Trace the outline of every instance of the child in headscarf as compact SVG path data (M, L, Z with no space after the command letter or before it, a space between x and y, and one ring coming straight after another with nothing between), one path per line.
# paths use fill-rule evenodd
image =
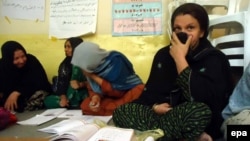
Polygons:
M100 115L112 115L114 109L123 104L130 102L135 99L139 97L144 87L144 85L139 77L135 72L131 63L123 54L117 51L107 51L101 48L97 44L90 42L83 42L77 46L74 52L72 60L72 64L81 68L83 72L87 77L89 84L87 87L88 89L89 97L82 102L81 107L83 114Z

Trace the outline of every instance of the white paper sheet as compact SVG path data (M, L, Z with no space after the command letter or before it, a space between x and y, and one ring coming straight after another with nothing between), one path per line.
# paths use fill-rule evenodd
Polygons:
M43 112L40 114L30 118L22 121L18 121L17 123L21 125L31 125L35 126L40 125L51 120L55 118L59 115L67 110L66 108L57 108L55 109L48 109Z
M37 115L33 117L26 120L16 122L18 123L16 124L25 125L31 125L35 126L40 125L53 119L57 117L55 116L47 116Z
M91 33L95 33L96 31L97 16L98 0L74 0L76 1L68 0L54 0L50 2L50 21L49 34L50 38L52 37L59 38L59 39L72 37L79 36Z
M40 21L44 21L45 13L45 0L2 0L2 12L1 10L2 16L6 16L11 18L20 19L31 20L35 20L39 19Z

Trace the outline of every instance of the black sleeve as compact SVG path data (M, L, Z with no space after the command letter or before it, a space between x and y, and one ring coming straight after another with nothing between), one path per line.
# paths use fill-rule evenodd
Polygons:
M228 98L231 94L232 90L232 78L230 66L228 61L226 58L219 56L212 56L208 58L203 62L204 66L204 67L199 70L193 69L192 70L190 76L190 88L191 96L195 99L193 100L200 101L206 103L212 108L219 109L217 110L222 110L225 106L227 103Z
M58 79L56 85L56 94L59 95L66 94L67 92L68 86L69 88L69 83L71 78L72 72L72 65L65 60L60 64L58 71Z
M151 106L156 103L170 102L170 92L171 90L174 86L177 75L176 67L174 61L170 55L169 53L169 49L168 47L164 47L158 51L154 57L150 72L149 77L145 85L145 86L144 90L139 99L138 98L135 102Z

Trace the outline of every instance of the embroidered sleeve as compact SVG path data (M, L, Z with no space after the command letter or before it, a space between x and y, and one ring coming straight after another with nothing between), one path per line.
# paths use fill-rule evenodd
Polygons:
M190 79L191 73L192 71L190 67L188 67L184 69L177 78L177 83L181 88L183 92L183 96L189 101L193 101L193 99L191 95L190 88Z
M68 65L64 63L63 63L59 66L58 75L58 80L56 84L55 83L56 87L56 94L59 95L66 94L69 84L71 76L72 70L72 69L71 65Z

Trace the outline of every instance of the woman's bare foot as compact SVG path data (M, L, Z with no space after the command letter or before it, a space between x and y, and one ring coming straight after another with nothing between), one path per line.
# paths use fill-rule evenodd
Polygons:
M213 141L212 137L208 134L205 132L203 132L199 137L197 140L198 141Z

